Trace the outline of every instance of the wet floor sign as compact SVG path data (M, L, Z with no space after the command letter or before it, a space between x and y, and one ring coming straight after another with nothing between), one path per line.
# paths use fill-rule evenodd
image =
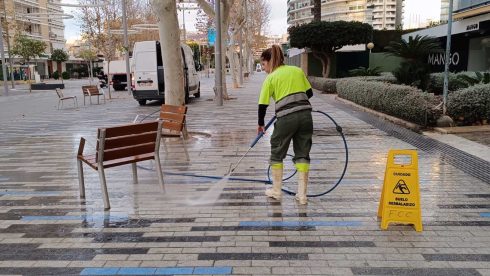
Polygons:
M381 217L381 229L387 230L389 223L413 224L416 231L422 231L422 225L419 186L418 169L418 159L416 150L389 150L381 198L378 210L378 217Z

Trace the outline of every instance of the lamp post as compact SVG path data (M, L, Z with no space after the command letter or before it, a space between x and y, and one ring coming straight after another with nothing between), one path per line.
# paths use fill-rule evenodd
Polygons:
M127 82L126 80L127 86L127 90L130 96L131 94L131 79L130 74L129 53L128 32L126 14L126 0L122 0L122 17L124 41L126 70Z
M3 29L2 24L0 19L0 50L2 66L3 79L3 83L5 96L8 96L8 79L6 67L5 56L4 52L3 35Z
M447 37L446 42L445 63L444 79L443 96L443 115L446 115L447 109L448 86L448 80L449 66L451 62L450 55L451 42L452 30L452 18L453 4L453 0L449 0L448 15L448 20Z
M222 90L223 85L222 70L222 61L221 26L221 9L220 4L221 0L215 0L215 21L216 29L215 52L215 86L217 98L217 105L222 107L223 103Z

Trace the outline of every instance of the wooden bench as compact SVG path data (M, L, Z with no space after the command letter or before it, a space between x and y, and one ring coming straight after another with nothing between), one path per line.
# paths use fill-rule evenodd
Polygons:
M247 79L249 78L249 72L245 72L244 74L244 78Z
M83 170L83 163L98 171L103 197L105 209L110 209L110 206L104 169L128 164L132 164L133 182L137 184L137 170L136 163L141 161L150 160L155 160L159 183L164 190L163 174L160 161L159 152L160 142L162 130L162 122L154 121L154 122L124 125L106 128L98 128L97 138L96 154L84 155L85 138L81 137L77 157L77 162L80 191L80 197L85 199L85 190Z
M72 99L75 108L78 108L77 97L75 96L64 96L62 89L56 88L56 92L59 99L58 104L58 110L60 109L60 105L61 103L61 108L63 108L63 101L66 100Z
M185 121L186 121L187 106L181 106L169 105L165 104L161 106L158 120L162 122L162 138L181 138L184 146L185 155L187 160L189 160L189 157L185 141L188 137ZM137 115L132 123L137 123L140 116L144 116L143 120L150 115ZM168 154L167 144L164 141L164 148L166 153Z
M87 97L89 97L89 101L91 105L92 103L91 99L92 97L93 96L97 96L97 104L99 104L99 97L102 96L105 104L105 94L99 90L99 88L95 85L90 85L88 86L82 86L82 90L84 98L84 104L84 106L86 102L85 99Z
M187 109L187 106L177 106L165 104L161 106L159 120L162 121L162 138L181 138L183 145L185 154L188 161L189 157L185 140L188 138L187 130L185 125ZM168 151L165 141L164 143L164 147L166 154Z

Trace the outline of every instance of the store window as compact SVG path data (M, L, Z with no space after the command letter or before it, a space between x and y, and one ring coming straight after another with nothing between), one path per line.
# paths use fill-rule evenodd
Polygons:
M468 71L490 71L490 36L485 36L487 37L483 37L470 39L469 48Z

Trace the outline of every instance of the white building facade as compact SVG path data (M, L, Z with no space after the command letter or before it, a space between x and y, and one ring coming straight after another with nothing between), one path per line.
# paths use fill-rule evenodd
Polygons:
M321 15L322 21L357 21L371 24L373 28L379 30L386 29L390 30L395 29L402 24L403 14L403 0L322 0ZM311 22L313 18L312 11L313 5L311 0L288 0L288 25L298 25Z

